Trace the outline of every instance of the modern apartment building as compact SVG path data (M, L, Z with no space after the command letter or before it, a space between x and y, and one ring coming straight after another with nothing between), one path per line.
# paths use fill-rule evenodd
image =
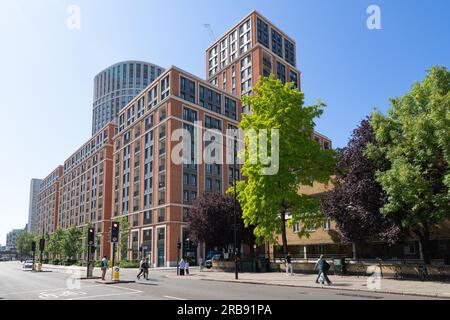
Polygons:
M32 179L30 183L29 209L28 222L27 227L27 231L30 232L34 233L37 231L36 228L37 203L37 199L40 189L40 185L42 181L41 179Z
M228 128L235 129L240 118L240 100L205 81L176 67L171 67L160 75L154 82L128 104L119 114L119 123L118 132L114 139L114 173L113 206L114 216L124 215L128 217L131 227L128 259L138 259L141 252L150 259L152 265L157 267L177 265L177 240L187 240L188 236L185 220L188 208L199 195L205 192L224 192L229 186L232 169L227 159L225 138L216 138L214 143L211 137L203 139L206 129L214 129L225 134ZM217 163L203 163L201 149L212 144L218 143ZM188 249L183 247L182 252L195 260L201 249L195 243ZM180 154L180 140L183 136L182 159L177 162L171 153ZM176 132L177 128L185 130L180 137ZM187 131L191 139L186 138Z
M17 237L25 230L21 229L14 229L7 234L6 243L6 250L15 250L16 248L16 243Z
M162 73L164 69L156 65L147 62L137 61L124 61L115 64L107 68L98 74L94 79L93 106L92 129L92 136L96 133L108 123L116 120L118 114L121 109L149 84L153 81Z
M47 177L42 180L39 193L37 197L37 214L36 233L40 234L45 233L51 233L55 231L58 222L59 200L59 191L61 179L63 172L63 166L59 166L51 172Z
M294 82L296 87L300 87L300 72L296 67L296 42L267 19L257 12L253 11L223 35L206 50L206 62L207 80L227 92L239 97L252 93L252 88L261 76L268 76L272 74L283 82Z
M212 84L229 93L238 97L252 94L252 89L260 77L273 75L284 83L293 82L295 88L301 89L301 72L297 68L296 42L257 11L253 11L230 29L214 43L206 49L206 68L207 80ZM322 134L314 132L314 138L326 149L332 149L331 140ZM242 114L250 111L248 106L243 106Z
M58 214L57 225L64 230L72 226L76 226L82 228L89 223L95 228L96 242L96 256L99 257L105 254L109 255L110 241L109 236L111 211L113 152L113 138L116 125L111 122L99 131L64 162L63 173L60 179Z

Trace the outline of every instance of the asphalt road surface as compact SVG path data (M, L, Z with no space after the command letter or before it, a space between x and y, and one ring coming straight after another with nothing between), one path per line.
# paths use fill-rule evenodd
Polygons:
M256 300L310 300L314 299L345 300L420 300L433 298L353 291L334 289L298 288L290 287L206 281L197 279L187 279L179 280L168 277L169 273L174 274L174 270L151 270L149 280L140 280L133 283L108 285L97 283L93 280L79 280L80 274L63 271L41 272L24 271L19 262L0 262L0 299L24 300L113 300L117 299L124 300ZM124 277L130 279L135 276L127 272Z

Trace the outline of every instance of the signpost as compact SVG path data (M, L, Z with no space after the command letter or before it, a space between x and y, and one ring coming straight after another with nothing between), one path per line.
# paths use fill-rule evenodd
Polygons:
M32 270L35 270L35 257L36 247L36 243L37 242L33 241L31 243L31 249L33 253L33 265Z
M119 240L120 227L119 222L113 221L111 227L111 243L113 244L112 263L113 270L112 275L113 280L114 280L115 268L115 258L116 248L116 244Z
M88 245L87 252L87 278L91 277L92 275L92 269L90 265L90 254L92 250L93 246L95 242L95 232L94 228L90 228L88 229L87 242L87 247Z
M181 244L180 239L178 239L177 246L177 277L179 274L179 266L180 254Z

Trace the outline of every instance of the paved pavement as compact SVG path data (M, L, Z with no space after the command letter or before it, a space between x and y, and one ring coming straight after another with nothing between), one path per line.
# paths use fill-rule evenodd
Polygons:
M44 266L43 270L48 272L39 272L24 271L19 262L0 262L0 299L9 299L18 300L22 299L43 300L112 300L116 299L149 300L314 300L318 299L341 300L375 300L424 299L423 297L387 294L374 292L365 292L349 290L344 290L339 285L334 289L311 288L294 286L278 286L264 284L258 285L251 283L236 283L232 281L233 274L216 272L199 272L193 267L190 276L176 277L176 269L151 269L149 281L135 279L137 273L137 269L125 269L121 274L122 279L129 280L136 280L136 283L118 284L110 285L98 283L94 280L78 280L85 275L85 269L78 267L64 267ZM101 273L98 267L94 272L95 277ZM285 279L285 281L295 281L296 277ZM245 280L248 275L242 274L241 279ZM204 281L213 279L221 281Z
M379 277L334 276L328 276L332 282L332 286L317 284L315 283L316 275L312 274L295 274L292 276L288 276L284 273L275 272L267 273L243 273L239 274L239 279L235 281L235 274L218 271L213 271L205 269L202 273L195 269L191 273L192 277L204 280L217 281L246 283L253 284L263 284L279 286L286 286L308 288L338 289L341 290L358 291L376 293L383 293L411 295L434 297L450 299L450 282L414 281L387 279Z

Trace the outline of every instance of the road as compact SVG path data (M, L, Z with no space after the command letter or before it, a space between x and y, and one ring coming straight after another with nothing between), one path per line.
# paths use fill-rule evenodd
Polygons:
M149 281L140 280L133 283L108 285L97 283L93 280L78 280L80 273L68 273L64 270L40 273L23 270L19 262L0 262L0 299L24 300L113 300L117 299L148 300L315 300L319 299L338 300L417 300L428 299L423 297L362 292L334 289L298 288L290 287L219 282L185 278L181 280L167 276L176 272L172 270L151 270ZM123 278L130 279L134 278L134 273L125 270Z

